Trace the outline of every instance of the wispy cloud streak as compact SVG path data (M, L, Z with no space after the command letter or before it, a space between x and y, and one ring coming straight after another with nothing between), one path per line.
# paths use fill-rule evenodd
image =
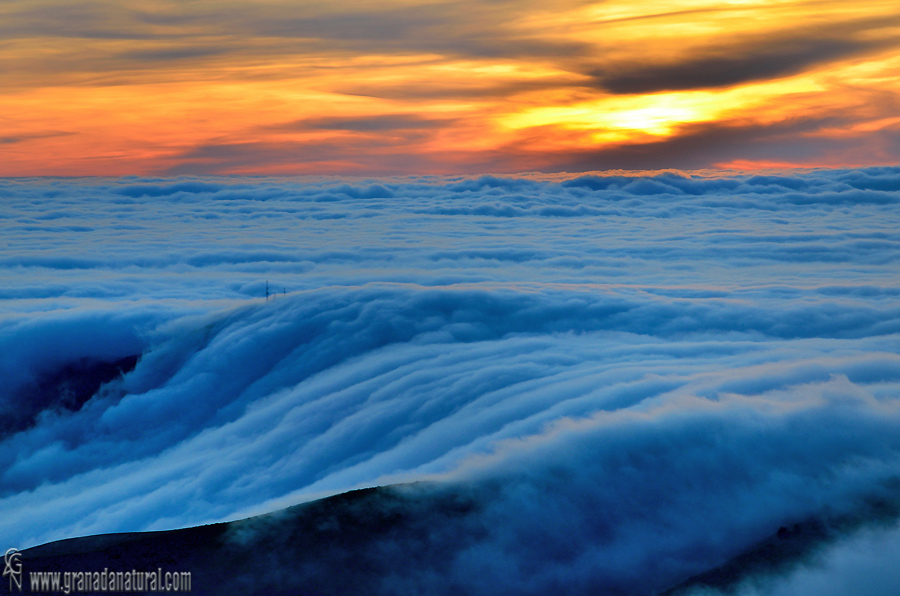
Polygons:
M0 108L18 117L4 124L5 137L19 141L0 164L0 175L209 174L442 174L713 166L738 163L750 168L772 163L830 166L888 164L896 162L897 46L895 6L890 2L745 2L727 5L686 0L661 8L656 2L556 3L464 1L419 4L398 0L374 6L346 0L328 5L271 0L264 2L92 2L75 5L48 0L37 3L14 0L0 8L0 65L6 73ZM795 130L796 122L814 123L801 133ZM742 130L755 141L746 148ZM643 159L626 159L636 151Z

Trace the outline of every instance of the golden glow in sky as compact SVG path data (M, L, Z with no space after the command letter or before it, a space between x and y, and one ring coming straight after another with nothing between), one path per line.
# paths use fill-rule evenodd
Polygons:
M0 176L211 173L397 174L729 167L761 167L768 164L853 165L896 163L900 144L900 15L895 1L794 0L543 2L488 0L462 2L239 0L75 2L59 0L6 0L0 12Z

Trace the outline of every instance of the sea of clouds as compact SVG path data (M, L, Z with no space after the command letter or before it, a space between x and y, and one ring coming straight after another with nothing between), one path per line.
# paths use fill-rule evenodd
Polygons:
M19 548L68 537L108 532L167 529L244 517L359 487L420 480L495 488L482 513L487 532L463 551L450 554L455 585L471 593L652 593L723 563L784 527L820 515L853 517L875 499L900 504L900 167L742 175L690 173L358 180L250 178L0 179L0 420L16 420L0 431L0 537ZM899 588L900 534L892 518L857 525L789 575L742 586L745 594L894 594ZM73 363L111 362L135 354L139 363L78 407L29 397ZM414 592L433 580L407 578L392 588Z

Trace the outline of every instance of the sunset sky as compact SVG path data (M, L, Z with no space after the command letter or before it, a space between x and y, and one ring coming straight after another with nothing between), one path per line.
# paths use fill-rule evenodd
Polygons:
M5 0L0 7L0 175L352 174L356 175L550 172L625 169L839 166L896 163L900 143L900 21L896 0L609 0L605 2L506 0L417 1L159 0Z

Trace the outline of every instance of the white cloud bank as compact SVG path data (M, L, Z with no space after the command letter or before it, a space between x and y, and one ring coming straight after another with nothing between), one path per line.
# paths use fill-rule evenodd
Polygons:
M76 409L46 403L0 434L0 534L17 547L91 533L173 528L256 513L360 486L428 478L501 487L483 513L492 532L455 558L456 582L475 594L498 581L516 593L603 590L646 593L720 564L785 525L827 512L851 514L870 498L900 499L891 487L900 473L900 312L898 283L900 168L876 168L728 178L675 175L533 179L397 179L355 183L244 178L160 180L8 180L0 182L3 205L0 301L0 414L28 410L29 396L72 361L110 361L143 352L137 366ZM822 565L835 573L870 544L864 537L843 543ZM282 294L267 303L261 298L267 282ZM811 586L817 575L791 578Z

